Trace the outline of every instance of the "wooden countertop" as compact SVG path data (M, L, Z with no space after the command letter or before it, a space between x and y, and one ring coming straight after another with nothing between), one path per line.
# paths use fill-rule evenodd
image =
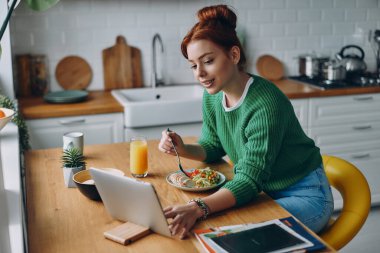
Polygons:
M138 253L165 252L203 252L201 246L193 235L189 239L181 241L177 239L167 238L157 234L151 234L127 246L122 245L103 238L103 232L122 223L112 219L107 213L102 203L90 200L81 194L77 188L65 188L60 159L62 149L58 149L34 150L26 152L26 187L28 232L28 245L30 253L79 252L134 252ZM179 203L185 203L191 198L205 196L211 192L203 193L186 192L175 188L166 183L165 178L168 173L177 170L177 161L175 157L171 157L158 151L157 146L159 141L149 141L149 176L142 181L151 182L155 187L160 200L163 207ZM273 219L286 217L290 214L263 193L257 200L243 207L230 209L211 216L206 220L197 224L195 228L205 228L209 227L254 222L260 222ZM126 176L131 176L129 170L129 143L118 143L114 144L85 146L84 154L87 158L87 166L101 168L110 167L117 168L125 172ZM232 170L227 163L220 163L210 165L225 174L228 179L232 178ZM181 159L184 168L204 168L206 164L186 159ZM196 138L186 138L185 142L194 142Z
M123 112L124 110L123 106L119 104L109 91L89 91L89 96L86 101L78 103L60 104L54 104L45 102L42 97L38 97L20 98L19 100L20 110L25 119L37 119L57 117L74 116L87 115L107 113L114 113Z
M338 89L322 90L294 80L286 79L278 81L274 81L275 84L287 95L289 99L297 99L304 98L321 97L338 96L347 95L355 95L373 93L380 93L380 87L366 87L348 88Z
M74 116L95 114L123 112L123 106L119 104L109 91L90 91L89 98L84 102L68 104L53 104L45 102L42 97L20 98L19 101L21 112L25 119L38 119L56 117ZM322 97L348 95L375 93L380 93L380 87L350 88L325 90L317 89L294 80L286 79L273 82L291 99L295 99L317 97Z

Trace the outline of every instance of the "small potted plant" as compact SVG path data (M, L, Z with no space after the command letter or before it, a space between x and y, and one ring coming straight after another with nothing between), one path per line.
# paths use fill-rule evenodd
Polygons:
M62 160L61 158L63 168L64 178L65 183L66 187L71 187L69 188L76 187L76 186L72 178L74 174L80 171L85 169L85 158L81 152L78 148L70 148L63 151Z

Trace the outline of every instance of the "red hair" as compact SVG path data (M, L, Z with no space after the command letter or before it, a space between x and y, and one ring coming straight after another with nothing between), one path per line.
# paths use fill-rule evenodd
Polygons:
M238 63L239 70L243 70L246 63L246 59L244 51L235 31L236 27L237 17L235 13L225 5L215 5L213 6L205 7L198 11L197 15L199 22L194 25L184 38L181 44L181 50L184 57L188 60L187 48L189 43L196 40L209 40L222 48L227 53L234 45L240 48L240 59Z

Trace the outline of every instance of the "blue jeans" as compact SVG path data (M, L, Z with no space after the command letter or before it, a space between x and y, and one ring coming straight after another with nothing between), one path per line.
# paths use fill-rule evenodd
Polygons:
M329 183L322 165L310 173L302 179L286 189L279 191L265 192L271 197L280 205L298 219L309 228L316 233L322 230L328 222L333 211L334 207L333 199Z

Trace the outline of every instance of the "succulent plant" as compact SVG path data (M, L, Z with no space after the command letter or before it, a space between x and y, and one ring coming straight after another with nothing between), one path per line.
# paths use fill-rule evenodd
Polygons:
M86 165L85 158L81 152L78 148L71 148L63 151L62 159L61 159L63 167L68 168L74 168L81 167Z

